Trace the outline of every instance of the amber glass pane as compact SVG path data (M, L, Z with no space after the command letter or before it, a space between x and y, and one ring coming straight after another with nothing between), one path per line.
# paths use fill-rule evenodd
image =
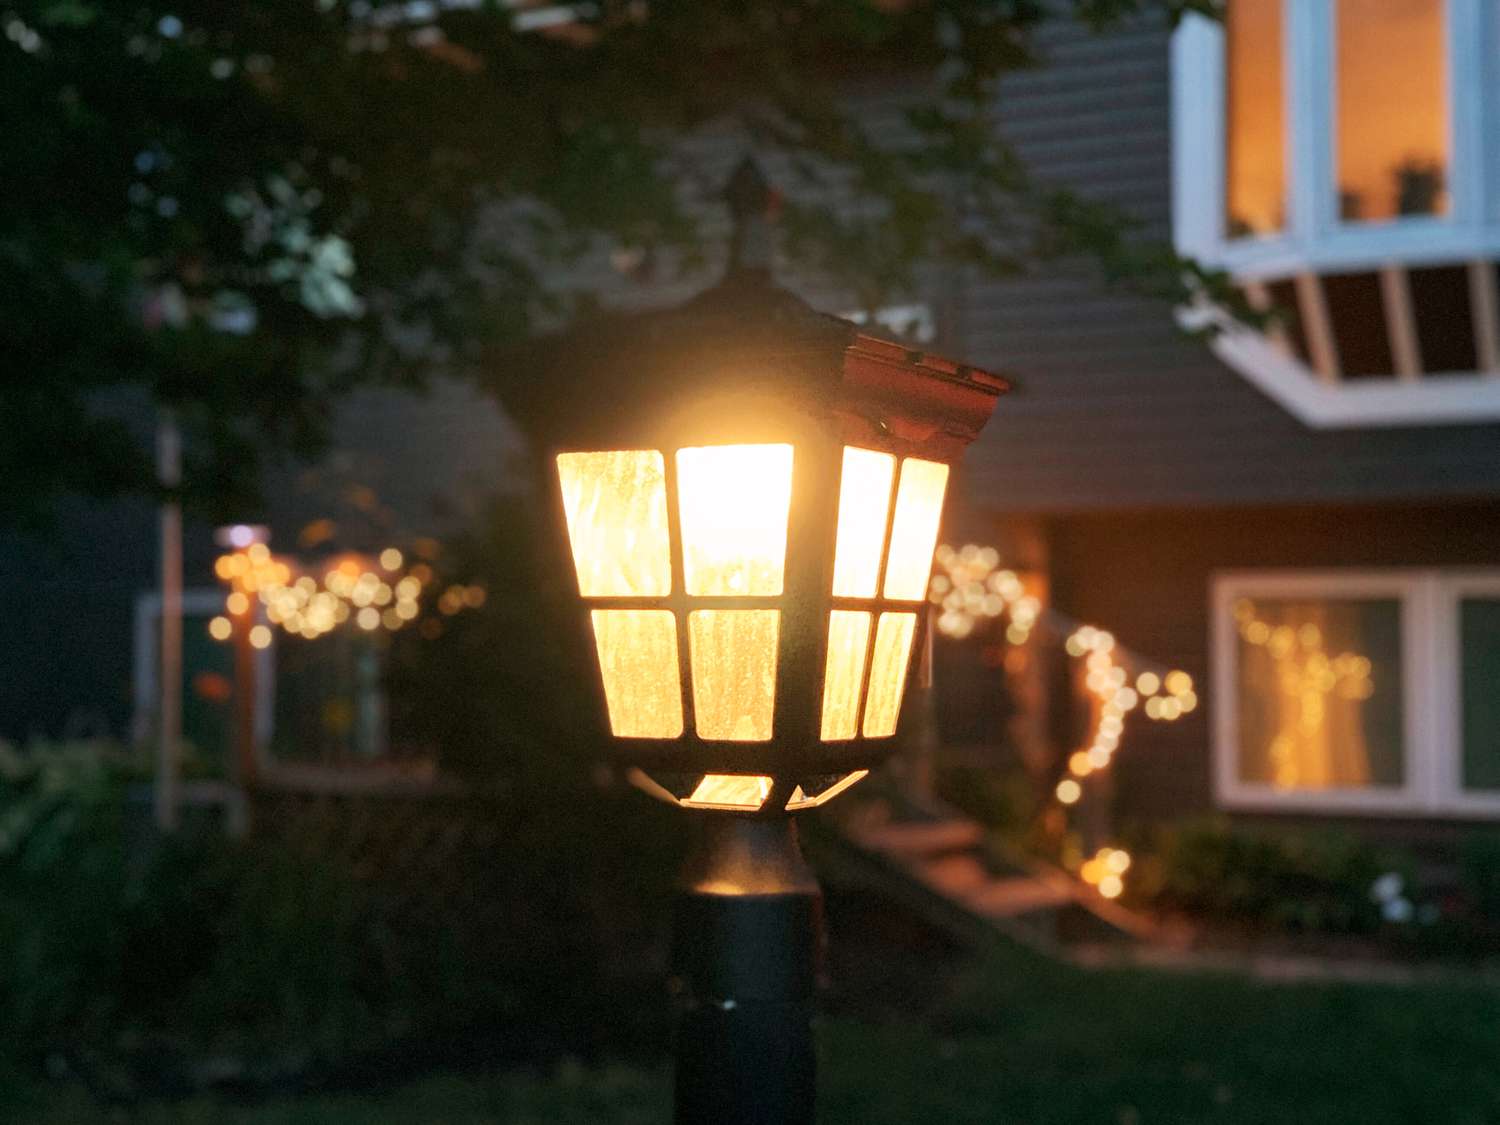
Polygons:
M790 444L688 447L677 451L679 509L683 547L685 587L688 595L773 596L782 593L793 456Z
M739 809L758 809L764 802L771 788L771 778L766 776L748 775L721 775L711 774L705 776L690 795L681 801L684 806Z
M948 465L911 458L906 458L902 465L884 584L884 597L899 600L921 601L926 596L948 473Z
M843 454L833 585L833 594L846 597L875 597L882 549L890 504L890 494L896 461L892 455L864 449L845 447Z
M827 655L821 721L821 740L826 741L853 739L857 732L861 683L870 630L871 613L834 610L830 614Z
M569 536L582 596L661 596L671 592L671 573L663 454L654 449L560 454L557 460Z
M1446 177L1448 164L1444 6L1441 0L1337 0L1336 51L1337 84L1336 155L1340 213L1345 220L1384 220L1400 215L1433 215L1447 211Z
M806 793L801 785L795 787L786 805L787 811L819 807L850 788L868 775L869 770L857 770L844 776L826 788L815 792L811 797Z
M772 736L779 623L779 610L702 610L689 613L689 630L696 732L703 739L735 741L766 741Z
M611 729L616 737L676 738L684 732L675 619L669 610L594 610L591 615Z
M866 737L884 737L893 735L896 731L917 616L913 613L882 613L878 624L863 723L863 732Z
M1227 233L1229 238L1278 232L1285 226L1285 120L1283 62L1283 0L1230 0L1225 19L1227 66Z

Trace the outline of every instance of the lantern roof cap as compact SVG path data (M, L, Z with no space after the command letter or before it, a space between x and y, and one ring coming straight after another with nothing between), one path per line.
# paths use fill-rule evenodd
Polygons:
M856 403L852 409L902 416L913 412L966 445L992 413L995 397L1011 388L1008 380L995 373L860 331L853 322L819 311L774 280L772 269L772 221L779 199L752 158L740 163L724 188L724 198L735 220L727 266L721 279L678 306L641 312L605 314L575 328L531 342L523 362L537 374L519 405L524 418L554 437L569 425L578 404L578 393L657 399L677 395L721 372L738 372L759 385L778 382L794 396L838 403L872 395L879 403Z

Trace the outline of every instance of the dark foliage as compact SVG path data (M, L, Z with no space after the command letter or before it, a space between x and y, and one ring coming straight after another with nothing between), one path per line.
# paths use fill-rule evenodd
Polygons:
M729 130L786 171L786 252L872 302L906 286L918 261L944 259L1004 273L1070 254L1094 259L1107 278L1176 297L1199 285L1228 288L1161 247L1142 244L1123 215L1032 179L994 127L995 82L1006 71L1039 63L1032 34L1047 19L1080 18L1099 28L1126 17L1176 19L1185 9L1215 10L1214 0L1075 0L1070 9L1023 0L675 2L585 4L564 29L529 30L510 5L291 0L250 4L205 0L121 4L84 0L20 0L5 7L0 52L0 122L9 155L1 167L0 337L12 374L0 384L0 519L41 518L60 493L152 492L149 442L124 422L151 402L171 409L187 436L184 495L207 515L253 511L259 463L276 453L313 454L323 444L337 395L360 383L416 384L435 374L473 377L540 322L560 324L589 301L566 283L568 266L589 246L612 245L672 272L704 262L723 168L705 167L681 139L705 127ZM910 93L899 138L860 118L856 96L874 80Z

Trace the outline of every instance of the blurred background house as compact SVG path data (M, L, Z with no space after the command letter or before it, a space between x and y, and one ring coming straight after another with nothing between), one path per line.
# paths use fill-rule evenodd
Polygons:
M1006 81L1005 126L1036 170L1119 202L1184 253L1228 271L1252 305L1277 314L1263 329L1236 325L1211 305L1179 311L1183 326L1223 329L1208 341L1187 338L1153 302L1101 292L1084 278L955 283L937 309L945 347L1016 373L1022 386L969 455L965 485L974 520L955 533L992 546L1055 608L1112 630L1121 644L1190 673L1207 703L1175 722L1132 725L1110 779L1116 815L1157 821L1215 809L1288 821L1316 818L1388 832L1444 833L1444 826L1500 813L1500 357L1495 264L1500 252L1500 29L1488 4L1406 0L1356 5L1233 0L1223 25L1191 16L1179 26L1092 37L1059 27L1048 40L1050 67ZM1005 665L1004 621L965 642L972 664ZM1038 698L1059 757L1075 748L1044 694ZM939 675L940 710L973 706L961 672L949 702Z

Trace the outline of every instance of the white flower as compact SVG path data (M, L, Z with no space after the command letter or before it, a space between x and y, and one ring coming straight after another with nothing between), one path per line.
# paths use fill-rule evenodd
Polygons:
M1402 892L1404 884L1401 874L1394 872L1387 872L1376 879L1372 884L1370 890L1370 897L1372 902L1385 903L1397 898Z
M1384 901L1381 907L1382 916L1386 921L1394 923L1405 923L1411 920L1413 913L1413 905L1409 900L1401 897L1395 897Z

